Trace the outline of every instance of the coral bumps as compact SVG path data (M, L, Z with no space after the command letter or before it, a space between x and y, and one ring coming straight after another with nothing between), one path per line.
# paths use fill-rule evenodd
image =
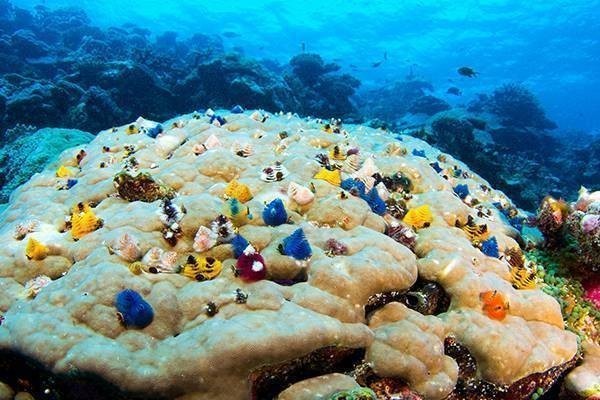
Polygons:
M84 149L67 150L55 164L14 193L7 209L0 216L0 309L5 319L0 327L0 348L20 350L56 373L91 373L141 398L151 397L225 400L276 398L286 390L311 391L330 398L412 391L428 399L440 399L470 390L499 393L524 379L535 379L535 385L518 386L528 393L513 398L529 398L535 390L546 390L556 377L547 372L563 368L577 353L577 335L564 330L559 303L539 289L514 288L511 268L521 268L518 231L507 223L501 210L513 210L510 201L459 162L417 139L358 126L260 113L219 113L224 123L197 113L168 121L159 136L141 134L158 123L141 119L133 123L141 133L127 134L128 125L103 131ZM77 185L61 191L56 170L61 165L76 168ZM445 341L460 343L464 357L445 354ZM469 380L460 375L464 359L471 360ZM25 300L21 294L32 292L32 278L47 276ZM454 193L456 188L470 188L464 199ZM434 287L436 295L421 289Z

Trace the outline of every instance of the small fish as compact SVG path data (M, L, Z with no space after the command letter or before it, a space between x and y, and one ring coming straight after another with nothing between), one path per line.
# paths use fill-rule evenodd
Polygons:
M373 65L370 65L374 68L377 68L378 67L384 62L382 61L378 61L371 64Z
M306 49L306 44L305 42L301 42L300 45L302 54L303 53L305 53Z
M221 34L221 35L227 38L234 38L242 36L238 33L233 31L226 31Z
M468 78L476 77L478 74L475 70L470 67L463 66L463 67L458 68L457 73L463 76L470 77Z
M502 320L505 318L509 305L502 294L495 290L480 293L480 299L483 304L482 309L487 316L492 319L498 320Z
M456 87L451 87L449 88L448 88L446 93L449 94L451 94L457 96L461 96L462 94L462 93L460 89Z

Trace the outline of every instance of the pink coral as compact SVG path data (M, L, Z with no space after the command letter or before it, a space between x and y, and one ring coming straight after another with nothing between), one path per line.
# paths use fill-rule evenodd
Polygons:
M584 216L581 220L581 228L584 234L591 234L600 228L600 215L591 215L589 214Z
M582 282L585 290L584 298L593 303L596 307L600 309L600 277L595 277L591 279L587 279Z

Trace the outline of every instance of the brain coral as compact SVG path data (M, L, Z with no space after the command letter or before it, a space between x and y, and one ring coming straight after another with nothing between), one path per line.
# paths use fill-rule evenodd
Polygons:
M413 137L392 135L360 126L346 126L338 133L328 133L319 122L281 114L257 121L248 113L225 115L227 123L215 127L207 116L189 115L162 124L167 128L155 138L141 132L128 134L125 127L101 131L90 144L63 152L58 160L15 192L7 209L0 216L0 310L5 318L0 328L0 348L14 350L37 360L54 373L94 374L128 392L179 399L271 399L288 388L328 387L324 397L354 387L353 380L316 378L367 367L380 379L400 378L425 398L440 399L453 392L458 378L457 362L444 353L444 339L452 335L466 347L478 363L477 376L501 386L566 363L577 354L576 336L564 330L559 305L540 290L516 290L511 286L509 265L503 258L485 256L461 225L477 224L496 238L499 254L517 246L515 229L506 224L492 203L510 204L509 200L459 162ZM415 225L415 252L385 233L402 222L378 206L375 214L369 202L340 188L339 179L320 179L324 171L316 156L334 150L351 153L355 168L336 170L343 180L362 165L360 179L370 185L377 177L388 208L403 200L409 210L427 210ZM450 298L448 309L439 315L425 315L393 301L366 316L365 305L384 293L408 291L418 279L438 282ZM177 192L166 209L159 198L122 198L113 180L122 174L146 176ZM134 330L119 321L113 299L126 288L138 292L154 311L151 324ZM244 205L256 218L245 218L236 228L222 215L233 180L243 182L251 193ZM250 268L266 268L266 279L245 280L235 274L236 255L242 257L236 235L251 245L265 265L251 264ZM86 204L103 224L81 236L72 234L66 219L77 204ZM480 293L498 290L510 305L503 320L489 319L482 307ZM192 257L220 262L209 279L198 281L177 271ZM281 198L288 214L286 223L270 227L261 216L266 204ZM300 229L308 245L297 259L281 253L278 246ZM78 184L67 190L58 190L55 172L59 165L72 167ZM25 283L42 274L54 280L34 297L21 297ZM136 255L125 259L110 247L126 235L136 238ZM26 255L30 237L49 247L46 256L29 259ZM275 164L290 172L279 180L261 180L264 169ZM477 209L462 201L452 190L460 184L468 188L471 197L477 199ZM142 266L158 253L170 254L168 268ZM199 247L198 230L221 239ZM149 129L157 124L139 118L136 124ZM239 155L240 143L251 146L254 151ZM405 177L407 185L393 185L395 175ZM293 377L296 366L302 365L306 372ZM408 151L390 152L386 149L400 146ZM83 147L86 156L78 162L76 156ZM337 243L343 251L331 251L331 243ZM458 177L449 172L459 169L464 172ZM357 379L363 387L370 381Z

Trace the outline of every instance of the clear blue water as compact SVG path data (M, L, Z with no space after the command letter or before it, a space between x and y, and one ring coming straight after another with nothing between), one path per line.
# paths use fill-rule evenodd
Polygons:
M182 39L195 33L222 34L227 49L242 48L247 56L273 59L285 63L305 45L306 51L319 53L328 61L334 60L362 81L362 88L379 86L404 78L410 71L432 82L438 95L455 106L469 101L476 92L489 92L504 82L522 82L537 95L548 115L563 130L580 130L597 133L600 128L600 0L527 1L517 0L455 1L340 1L207 1L181 0L176 2L131 0L127 1L55 0L51 1L13 1L14 6L32 9L37 3L50 7L75 6L84 8L94 24L103 27L118 26L131 21L158 34L165 31L177 31ZM481 73L475 80L456 75L456 69L465 64ZM444 93L449 85L461 87L463 97L450 96ZM388 59L376 68L371 65L382 60L386 51Z

